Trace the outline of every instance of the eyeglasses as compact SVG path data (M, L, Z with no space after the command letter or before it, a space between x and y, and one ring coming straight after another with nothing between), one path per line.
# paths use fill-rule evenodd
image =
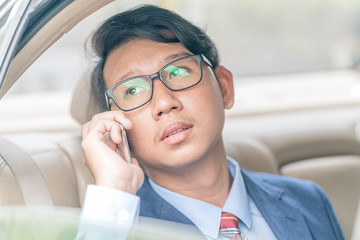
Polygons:
M105 97L110 111L109 98L113 101L118 108L124 111L131 111L144 105L151 100L153 93L153 84L152 82L154 78L159 78L167 88L173 91L177 91L187 89L196 85L201 81L203 74L203 70L202 63L203 61L211 67L213 66L208 59L201 54L199 54L180 58L171 62L166 65L157 72L153 74L133 77L124 80L118 83L109 89L105 91Z

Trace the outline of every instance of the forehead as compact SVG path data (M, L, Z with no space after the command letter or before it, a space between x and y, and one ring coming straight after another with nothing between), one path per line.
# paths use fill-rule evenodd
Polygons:
M103 73L106 85L111 86L118 82L122 79L138 75L142 75L151 74L157 71L167 63L173 60L178 56L192 53L184 47L181 43L163 43L154 41L147 39L135 39L120 46L111 52L106 60Z

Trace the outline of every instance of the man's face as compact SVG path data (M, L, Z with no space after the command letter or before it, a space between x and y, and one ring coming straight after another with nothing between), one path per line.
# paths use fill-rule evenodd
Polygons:
M212 70L206 63L203 63L203 77L200 83L188 89L179 91L171 91L157 78L153 79L153 96L150 102L139 108L128 112L122 113L133 122L133 127L128 133L129 140L132 150L148 171L164 170L168 171L186 168L212 154L219 144L222 144L221 134L224 122L224 108L231 107L233 99L232 79L226 79L220 74L218 82ZM121 79L142 75L148 75L156 72L168 63L185 55L193 55L180 43L161 43L145 39L136 39L122 45L111 53L107 59L104 69L104 78L108 88L116 84ZM231 96L223 97L228 87ZM112 102L111 109L120 111ZM228 84L223 84L225 80Z

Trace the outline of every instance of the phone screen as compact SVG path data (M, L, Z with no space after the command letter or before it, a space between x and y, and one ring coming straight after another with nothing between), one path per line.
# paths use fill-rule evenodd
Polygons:
M131 161L131 155L130 151L126 134L126 131L122 124L120 124L121 132L122 143L118 146L123 158L129 163L133 163Z

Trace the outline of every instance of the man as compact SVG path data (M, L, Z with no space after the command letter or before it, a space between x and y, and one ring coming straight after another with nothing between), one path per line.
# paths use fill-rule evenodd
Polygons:
M93 36L93 47L99 59L92 76L92 87L100 105L111 110L97 115L82 127L84 161L94 175L96 186L88 186L83 214L84 218L93 218L118 224L126 229L132 225L140 206L140 216L150 217L194 225L209 239L215 239L224 234L235 239L344 239L330 203L324 193L313 183L266 174L248 172L240 169L236 161L226 157L221 133L224 125L224 110L232 107L234 100L233 80L231 72L219 64L218 55L214 45L205 33L176 14L153 6L144 6L117 15L106 21ZM120 123L126 128L132 153L136 156L129 165L118 153L117 148L121 144ZM220 228L225 224L222 218L237 221L231 234ZM137 159L141 162L144 172L139 166Z

